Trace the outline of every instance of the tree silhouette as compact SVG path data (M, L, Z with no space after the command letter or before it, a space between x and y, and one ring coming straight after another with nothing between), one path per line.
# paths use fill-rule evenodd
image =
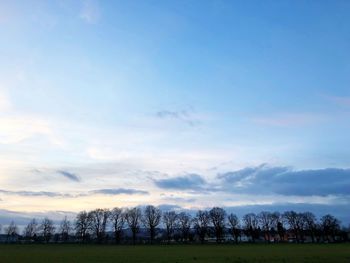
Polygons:
M238 217L234 214L231 213L228 217L228 221L229 229L230 233L234 239L237 244L238 242L238 238L240 235L239 225L239 221Z
M88 217L90 221L90 226L92 233L96 236L98 243L102 243L105 237L106 231L107 222L110 215L110 211L107 209L96 209L94 210L89 212Z
M72 229L71 223L67 218L67 216L66 215L62 221L61 221L60 225L60 229L59 229L61 237L61 239L63 242L67 242L69 237L69 235Z
M176 225L177 216L176 212L172 211L168 211L163 213L163 222L166 228L166 233L168 242L169 244L173 236Z
M333 216L329 214L323 216L320 221L321 221L321 225L323 229L323 231L325 238L327 241L331 241L330 238L331 237L335 242L335 236L338 230L339 232L340 228L340 221Z
M243 220L245 228L246 233L250 236L252 241L255 242L256 236L257 238L258 226L258 219L255 213L249 213L245 215L244 214Z
M13 242L13 240L18 234L18 228L14 221L11 221L10 225L5 228L5 234L7 235L7 239L9 242L11 238Z
M282 241L284 241L285 237L285 229L281 220L280 219L277 223L277 231L279 236L279 240Z
M209 211L209 215L211 220L211 222L214 227L216 239L217 244L218 243L222 241L224 232L225 222L226 213L224 209L218 207L214 207Z
M141 212L140 208L136 207L129 209L126 212L126 220L128 225L132 232L132 237L134 246L136 243L136 236L139 230L140 226L141 216Z
M36 219L32 219L23 229L22 236L18 235L18 227L13 221L4 229L8 242L30 242L40 240L44 242L72 241L81 242L97 242L108 241L107 230L112 229L116 243L120 243L125 224L131 230L133 244L136 244L136 238L142 223L148 231L148 235L140 235L139 239L143 241L149 240L153 244L157 232L161 227L166 234L162 238L168 242L185 242L189 240L204 243L207 237L214 233L217 242L225 242L223 236L227 228L237 244L243 232L253 242L264 237L266 241L275 240L284 241L288 238L300 243L311 237L312 242L345 242L349 240L348 236L350 228L340 227L340 221L334 216L329 214L325 215L318 220L314 214L308 211L301 213L293 211L287 211L283 213L263 211L258 214L250 213L243 216L241 227L239 218L234 214L230 213L227 217L224 208L214 207L210 211L198 210L195 217L191 220L191 215L185 212L177 213L173 211L162 212L158 207L148 205L143 211L138 207L131 208L124 210L117 207L111 210L98 208L88 212L82 211L77 214L74 222L75 236L70 235L72 228L70 221L66 217L60 222L56 234L54 222L48 218L44 218L38 227ZM40 238L36 236L40 233Z
M110 219L112 223L115 241L118 245L120 243L121 239L122 232L125 222L125 215L122 209L115 207L117 208L113 208L110 214Z
M53 235L54 233L55 228L52 220L48 219L49 218L44 218L41 223L40 228L39 226L41 234L45 242L48 243Z
M204 243L206 235L208 234L208 229L210 221L210 216L208 212L207 211L199 210L197 213L195 218L194 219L194 225L197 233L200 239L201 243Z
M151 244L153 243L156 233L156 228L160 223L162 213L160 209L155 207L151 205L147 205L144 211L144 213L142 219L142 221L144 225L148 230L149 231Z
M306 230L308 231L311 236L313 244L315 241L315 236L317 225L317 221L316 217L313 213L309 212L305 212L301 214L303 215L302 216Z
M262 227L264 234L265 241L270 242L271 238L270 233L270 231L274 224L274 217L272 213L265 211L263 211L259 213L257 217Z
M38 225L36 219L32 219L24 229L24 234L25 238L29 239L33 239L35 241L36 238L38 233Z
M191 217L188 213L182 212L178 214L178 218L179 226L181 231L182 237L182 241L184 242L188 241L191 227L191 221L192 221Z
M75 226L76 235L80 241L85 242L86 242L89 236L89 232L91 221L90 221L88 213L86 211L82 211L78 213L76 217Z
M293 232L298 243L301 241L302 237L302 233L301 233L303 225L303 217L301 213L297 213L294 211L286 211L283 215L290 228Z

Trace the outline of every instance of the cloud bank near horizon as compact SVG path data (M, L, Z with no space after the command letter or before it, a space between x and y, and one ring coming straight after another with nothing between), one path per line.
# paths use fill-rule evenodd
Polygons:
M66 204L74 199L74 211L81 209L91 209L95 206L111 207L116 206L131 206L149 204L175 206L185 209L201 208L211 206L239 207L260 206L278 207L280 203L288 204L291 206L301 204L318 207L323 205L329 207L350 204L350 169L336 168L297 170L287 166L275 166L264 163L256 166L250 166L240 169L223 172L210 171L210 174L192 173L171 176L160 171L151 171L135 170L131 167L126 166L121 169L120 164L113 166L112 164L96 166L90 170L91 166L70 168L75 176L80 177L86 172L84 181L69 180L70 184L65 181L43 181L41 188L54 182L55 189L62 189L62 185L66 185L66 191L37 191L0 189L0 196L3 204L11 200L23 200L24 206L13 207L18 211L25 207L26 202L41 202L38 200L46 200L52 205L66 209ZM107 172L101 177L100 188L86 190L86 186L96 181L96 175L102 171ZM35 172L31 174L39 177L50 178L45 176L44 170L37 169L41 173ZM42 203L41 208L46 211L49 207ZM30 188L35 189L38 187L28 186L24 189ZM86 200L92 200L91 204L87 205ZM135 186L125 188L126 184ZM11 205L5 208L11 211ZM47 169L47 171L55 171L55 169Z
M347 227L350 223L350 219L347 212L348 206L344 204L340 205L310 204L304 203L291 204L287 203L278 203L270 205L257 205L235 206L223 206L227 213L234 213L239 217L240 221L244 215L248 213L258 213L263 211L278 212L282 213L286 211L307 212L312 212L319 218L327 214L331 214L338 218L343 226ZM70 220L74 220L77 213L69 211L55 211L33 212L14 211L2 209L0 209L0 225L5 226L9 224L12 220L21 227L25 226L31 220L35 218L40 221L46 217L48 217L54 220L55 224L59 225L61 220L66 216ZM193 217L197 211L196 209L190 209L184 208L178 205L170 204L162 204L157 206L163 211L173 211L180 212L184 211L190 213ZM202 209L211 209L211 207L205 207Z

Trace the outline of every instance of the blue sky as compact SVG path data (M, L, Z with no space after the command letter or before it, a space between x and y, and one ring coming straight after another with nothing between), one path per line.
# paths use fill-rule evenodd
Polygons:
M147 203L174 205L188 209L218 205L225 207L292 204L326 206L330 212L350 203L349 161L350 151L350 51L350 3L346 1L87 1L0 1L0 159L1 207L7 211L19 211L29 213L48 211L76 211L98 207L129 206ZM310 185L310 191L304 188L306 179ZM210 202L204 197L212 195Z

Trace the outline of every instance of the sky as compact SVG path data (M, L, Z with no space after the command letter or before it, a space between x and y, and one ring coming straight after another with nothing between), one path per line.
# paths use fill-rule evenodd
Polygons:
M58 218L84 210L153 204L166 209L205 209L217 205L239 214L245 211L278 210L312 211L318 215L333 213L345 224L350 223L350 5L350 1L195 1L191 0L167 1L108 1L86 0L28 1L0 0L0 223L5 224L13 218L20 222L27 218L49 215Z

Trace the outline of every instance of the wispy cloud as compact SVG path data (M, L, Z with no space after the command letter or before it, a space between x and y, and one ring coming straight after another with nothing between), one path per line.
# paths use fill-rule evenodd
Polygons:
M14 195L30 197L41 197L39 196L46 197L73 197L72 195L68 194L63 194L58 192L42 191L14 191L4 190L0 190L0 193L10 195Z
M82 3L82 8L80 14L80 18L87 23L91 24L95 24L99 21L101 14L100 8L99 4L97 0L84 0Z
M161 118L159 119L178 120L184 122L189 125L191 126L195 126L199 124L200 123L199 120L195 119L190 111L184 110L178 111L162 110L157 112L156 113L156 117Z
M47 191L16 191L6 190L0 189L0 193L2 194L9 195L14 195L28 197L48 197L53 198L57 197L64 198L71 198L86 197L99 194L100 195L148 195L149 193L148 191L126 188L112 188L108 189L98 189L85 192L76 192L66 193Z
M193 190L204 189L202 188L206 185L206 181L203 178L203 177L197 174L186 174L188 175L164 179L154 179L154 183L160 188L167 189L188 190Z
M70 180L77 182L80 182L81 180L78 176L73 173L66 171L62 170L58 170L57 173L62 175Z
M147 195L150 193L147 191L139 190L135 189L121 188L114 188L116 189L111 188L109 189L100 189L92 191L89 193L97 194L114 195L122 195L120 194L132 195L136 194L143 195Z
M177 196L172 195L168 196L167 196L163 194L162 200L169 202L170 200L170 202L174 202L179 203L177 202L184 203L192 203L196 201L196 199L194 198L189 198Z

